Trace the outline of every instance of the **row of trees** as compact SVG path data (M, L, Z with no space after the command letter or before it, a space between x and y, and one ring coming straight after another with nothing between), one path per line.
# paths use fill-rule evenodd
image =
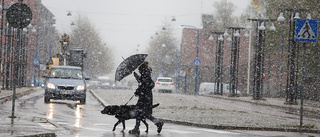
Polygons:
M90 76L94 78L98 76L108 74L114 67L114 62L112 48L111 50L110 46L103 42L101 38L97 32L94 27L90 22L88 18L79 16L75 22L75 26L73 28L71 33L70 34L70 46L73 47L80 47L84 48L86 54L86 58L84 60L84 69L87 73Z
M164 77L165 76L172 76L176 66L172 64L176 64L176 55L178 51L177 42L176 38L173 35L173 30L171 25L169 24L164 24L164 29L159 30L157 35L156 35L151 39L149 43L149 47L147 49L147 53L149 53L147 60L151 62L150 63L151 67L153 67L153 76L157 76L162 73Z

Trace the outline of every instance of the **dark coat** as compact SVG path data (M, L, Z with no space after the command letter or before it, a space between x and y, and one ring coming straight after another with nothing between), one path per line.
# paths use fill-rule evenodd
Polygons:
M139 97L136 105L138 110L142 112L145 115L151 115L152 113L152 109L153 99L152 90L154 86L155 85L153 80L151 78L152 69L149 67L145 67L147 68L144 68L140 71L139 71L141 75L137 80L139 82L139 86L136 91L135 94L135 95Z

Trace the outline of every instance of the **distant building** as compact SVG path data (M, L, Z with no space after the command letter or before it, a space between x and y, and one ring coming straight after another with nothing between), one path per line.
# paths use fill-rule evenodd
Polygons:
M218 42L217 41L218 35L212 33L215 32L224 32L224 30L215 30L213 25L213 16L207 14L202 16L202 20L203 28L199 30L199 58L201 61L201 65L198 71L198 88L201 82L214 82L215 78L214 71L215 73L216 59L216 51ZM193 28L183 28L181 44L181 55L182 69L187 70L190 72L187 79L189 84L187 84L188 91L193 91L194 87L195 74L194 59L196 59L197 49L197 29ZM245 92L247 87L247 73L248 59L252 59L253 51L253 47L251 50L251 55L252 56L248 57L248 48L249 42L247 37L243 37L244 31L241 31L240 43L239 48L239 57L238 86L238 90ZM228 84L230 79L230 63L231 49L231 43L227 41L227 38L224 38L223 55L223 83ZM209 40L210 35L213 35L214 40ZM229 35L231 35L231 30L229 30Z
M26 4L32 11L32 19L30 24L34 27L29 28L27 27L23 30L21 30L21 41L19 49L19 60L16 61L14 58L14 54L18 54L16 51L17 39L16 41L17 31L7 22L5 14L12 4L17 3L17 0L5 0L0 3L3 8L0 10L2 18L0 21L1 28L4 30L1 34L0 48L2 53L0 61L1 61L1 73L0 77L2 85L0 85L3 88L10 88L13 86L12 83L14 73L13 72L14 62L18 62L18 86L27 86L29 82L34 76L35 68L32 61L36 54L36 44L38 39L38 58L40 58L40 64L44 64L49 61L49 41L53 40L55 36L56 32L55 28L51 25L42 25L40 24L51 22L55 22L54 16L47 8L42 5L41 0L24 0L22 3ZM32 28L36 30L39 28L39 35L37 39L37 32L32 32ZM36 71L40 72L38 67ZM38 73L39 77L40 73Z

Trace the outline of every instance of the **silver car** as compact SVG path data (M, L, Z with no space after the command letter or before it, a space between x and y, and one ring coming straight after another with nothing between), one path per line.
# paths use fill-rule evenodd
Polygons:
M85 104L86 100L86 85L85 80L89 80L91 78L83 78L83 76L82 71L80 67L68 66L53 66L49 73L48 74L44 74L43 77L46 78L45 87L45 93L44 102L49 104L50 100L50 99L69 100L75 100L73 101L80 100L80 104Z

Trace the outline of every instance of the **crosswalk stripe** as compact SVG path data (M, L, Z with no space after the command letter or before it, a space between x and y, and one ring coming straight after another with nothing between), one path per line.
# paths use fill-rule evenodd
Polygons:
M198 128L200 129L196 128L191 128L194 130L199 130L203 131L216 133L221 134L240 134L238 133L225 131L221 130L208 129L204 129Z

